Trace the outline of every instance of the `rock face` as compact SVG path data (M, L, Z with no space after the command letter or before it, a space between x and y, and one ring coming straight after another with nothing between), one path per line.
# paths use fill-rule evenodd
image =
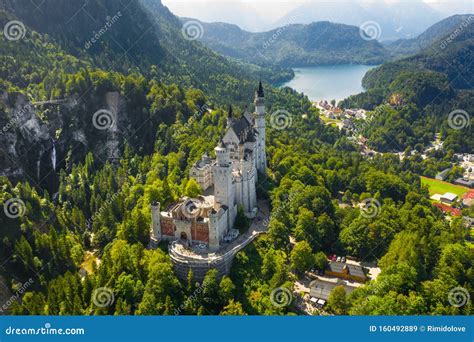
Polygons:
M1 98L4 105L2 116L5 120L1 120L0 139L0 175L6 176L13 179L35 176L33 179L38 177L38 172L32 172L34 167L41 167L41 161L46 152L51 148L51 137L48 125L37 116L34 106L28 100L24 95L3 93Z
M0 278L0 303L2 303L0 307L0 315L8 315L9 311L7 307L6 306L6 310L3 309L3 303L8 303L11 298L12 294L6 281L1 275Z
M87 152L91 151L99 162L112 161L117 159L120 155L121 143L125 137L123 127L127 127L127 115L123 112L124 102L119 93L115 92L106 93L98 102L102 104L102 111L112 115L112 121L104 127L98 127L94 121L94 111L89 108L84 101L73 98L59 99L40 102L31 102L24 94L3 92L0 96L0 176L5 176L14 181L27 180L52 192L57 191L59 169L70 169L73 163L82 162Z

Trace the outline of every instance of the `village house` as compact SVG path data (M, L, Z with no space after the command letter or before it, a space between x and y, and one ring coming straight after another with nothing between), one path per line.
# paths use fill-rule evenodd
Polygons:
M325 272L326 275L348 280L359 282L364 282L368 279L366 275L362 266L341 262L334 261L330 261L328 267Z

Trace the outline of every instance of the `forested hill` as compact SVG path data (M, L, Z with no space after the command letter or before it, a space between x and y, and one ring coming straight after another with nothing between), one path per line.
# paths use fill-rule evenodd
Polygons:
M0 105L0 118L10 125L0 136L0 174L22 180L28 177L51 191L57 190L57 173L52 171L52 153L57 153L57 171L83 160L87 152L91 151L103 161L116 159L127 143L135 151L145 154L152 152L159 124L171 124L178 118L186 119L201 111L204 104L214 108L231 103L242 108L250 103L259 77L265 78L271 71L254 65L234 63L196 42L188 39L182 34L180 21L158 1L153 2L155 6L153 15L137 1L132 0L123 5L119 1L99 0L68 2L57 0L44 0L38 8L30 1L18 2L0 0L0 27L18 19L24 27L19 26L20 39L7 39L2 29L0 44L0 90L2 94ZM92 125L92 115L100 109L113 110L118 128L112 132L105 130L100 135ZM268 90L269 98L280 90ZM135 131L141 127L140 135Z
M358 27L327 22L317 22L306 25L298 24L287 25L267 32L253 33L245 31L234 25L223 23L208 23L200 22L204 30L201 41L214 50L224 55L263 65L272 64L287 67L350 63L361 64L378 64L386 60L388 56L387 50L376 40L362 40ZM183 23L191 19L182 18Z
M380 150L402 150L408 147L412 148L417 144L428 145L436 132L441 132L447 146L458 152L474 151L474 141L472 133L472 124L474 108L473 92L474 86L474 25L468 24L474 20L473 15L468 15L453 31L449 31L423 50L415 55L384 64L369 71L363 78L363 84L367 91L350 97L342 102L343 106L354 106L374 110L379 104L390 103L393 108L390 112L378 110L366 132L374 147ZM448 122L449 113L456 110L463 110L464 129L449 129Z
M280 77L289 77L288 71L271 75L268 70L236 64L230 61L184 35L180 21L158 0L149 1L152 13L144 7L140 0L130 0L123 4L119 1L111 0L100 0L67 2L60 0L47 0L37 9L34 2L0 0L0 8L21 20L25 25L41 34L48 34L68 53L82 59L90 59L94 66L127 74L134 72L153 77L163 82L177 82L184 86L191 86L201 89L213 98L221 101L240 100L234 89L227 80L240 83L240 88L249 94L253 93L253 84L246 81L269 77L269 81L274 81Z
M163 17L148 13L134 0L119 8L123 1L95 0L80 2L51 0L21 2L0 0L3 11L0 17L0 79L0 204L0 282L9 303L2 303L0 314L35 315L282 315L298 313L297 307L275 305L275 289L293 289L294 281L311 268L325 269L329 254L350 255L362 261L378 261L380 275L347 295L337 291L329 299L324 313L343 315L413 315L432 314L473 315L472 303L452 304L453 289L473 298L473 254L466 241L468 234L461 218L444 219L444 214L429 202L429 193L413 170L423 167L417 156L403 160L389 154L365 158L354 143L335 127L322 124L319 112L305 96L288 88L276 89L264 83L267 114L266 144L268 177L258 177L258 197L269 201L272 209L267 234L263 234L236 255L230 274L221 278L216 270L210 270L200 284L190 272L187 281L178 281L164 242L156 249L150 248L150 204L157 200L165 208L184 196L192 197L201 192L195 180L189 178L191 165L215 147L227 123L225 102L232 101L237 116L250 101L257 85L255 74L180 35L180 24L157 1L153 2ZM109 22L106 30L94 21ZM472 215L472 209L464 209L463 215ZM141 33L148 44L140 45ZM241 216L242 230L248 222ZM302 294L294 292L296 304Z
M451 87L458 89L471 89L474 82L474 67L472 63L474 51L474 30L473 25L469 25L468 20L474 21L474 16L470 15L453 30L447 32L431 44L415 55L391 62L386 63L377 68L370 70L363 79L363 83L364 87L370 90L379 88L389 91L389 87L401 74L409 72L429 71L441 74L449 81Z
M402 39L386 44L386 46L394 56L400 56L414 54L428 47L434 43L448 36L457 29L469 24L470 22L474 21L474 16L467 14L465 15L454 15L442 20L428 28L428 29L415 38L411 39Z

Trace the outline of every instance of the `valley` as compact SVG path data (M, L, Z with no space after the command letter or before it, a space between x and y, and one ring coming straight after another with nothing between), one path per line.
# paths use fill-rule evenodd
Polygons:
M469 316L473 314L474 264L472 237L474 210L471 195L474 113L474 14L459 14L442 19L424 3L408 19L426 15L426 20L406 28L419 34L407 38L395 25L405 4L392 4L395 20L388 20L384 8L373 5L369 17L363 6L355 4L340 13L368 20L376 14L386 37L397 41L382 41L382 33L371 36L356 23L340 23L323 20L292 22L283 15L281 25L254 33L225 22L209 23L175 14L159 0L16 1L0 0L0 111L0 279L0 300L17 297L0 305L2 315L73 316L286 316L299 314L321 316ZM300 13L313 3L296 7Z

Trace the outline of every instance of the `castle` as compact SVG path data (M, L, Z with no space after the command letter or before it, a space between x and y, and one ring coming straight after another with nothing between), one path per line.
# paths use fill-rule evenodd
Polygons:
M190 176L196 180L205 194L196 198L185 197L173 205L166 211L161 211L159 203L155 202L151 204L152 216L151 241L171 240L180 240L187 245L198 244L207 248L212 251L218 250L224 242L229 241L238 235L238 231L233 228L236 219L238 206L242 207L246 216L253 219L258 211L257 205L256 186L258 173L265 175L266 171L265 132L265 106L263 86L260 81L255 96L255 111L252 115L246 110L239 118L235 117L231 105L228 112L226 132L215 149L216 159L212 159L206 154L191 167Z

